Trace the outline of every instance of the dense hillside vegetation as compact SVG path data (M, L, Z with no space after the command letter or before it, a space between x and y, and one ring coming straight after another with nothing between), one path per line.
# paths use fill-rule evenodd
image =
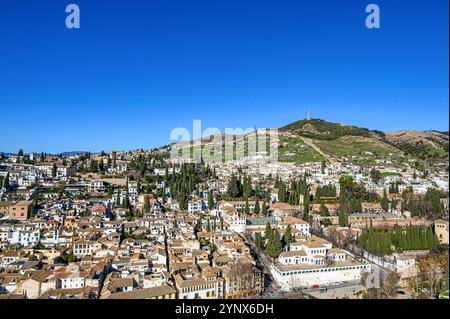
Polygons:
M324 120L320 119L303 119L287 125L279 129L281 130L295 133L302 136L318 139L329 140L334 140L346 136L352 136L371 137L374 133L378 134L382 132L371 131L365 128L361 128L337 123L328 122Z

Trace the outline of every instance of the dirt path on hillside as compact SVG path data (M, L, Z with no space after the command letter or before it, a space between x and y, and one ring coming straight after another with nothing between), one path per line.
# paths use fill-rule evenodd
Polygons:
M311 138L301 137L299 136L300 139L304 141L303 142L311 147L325 158L332 164L336 163L337 162L334 158L329 155L325 153L316 145L314 143Z

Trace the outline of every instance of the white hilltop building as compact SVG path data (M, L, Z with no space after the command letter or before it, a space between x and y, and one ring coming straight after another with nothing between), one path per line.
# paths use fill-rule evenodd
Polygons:
M307 288L334 284L344 282L353 282L361 280L362 273L371 271L371 265L365 260L356 258L347 251L337 248L333 248L331 243L321 238L315 236L311 236L290 244L290 250L282 252L275 262L271 264L270 271L276 282L282 290L289 291L295 288Z

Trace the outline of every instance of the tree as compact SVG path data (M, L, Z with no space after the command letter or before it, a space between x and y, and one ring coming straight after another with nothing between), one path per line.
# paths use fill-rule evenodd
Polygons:
M398 184L397 182L392 182L391 184L390 182L389 189L389 193L399 193L399 189Z
M105 171L105 167L103 159L103 157L100 161L99 166L98 168L100 172L104 172Z
M339 225L342 227L348 227L348 214L342 211L340 211L339 214Z
M280 235L277 229L275 229L271 238L270 239L266 249L266 252L268 256L274 258L278 257L282 250L282 247Z
M52 177L55 178L57 177L57 168L56 164L53 164L52 171Z
M68 264L69 263L72 263L77 262L78 259L73 253L69 255L67 259Z
M206 232L208 232L208 234L211 230L210 220L208 217L207 221Z
M166 198L166 189L164 188L163 187L162 194L163 192L162 196L162 200L163 204L166 204L167 199Z
M392 200L391 203L391 211L393 211L397 209L398 202L396 201L398 200Z
M150 213L150 200L149 196L147 196L143 195L145 196L144 199L144 212L146 213Z
M20 157L23 157L24 156L24 152L23 149L20 149L18 153L19 158Z
M258 252L263 249L264 249L264 240L261 235L260 233L256 233L255 236L255 240L256 246L258 250Z
M242 187L240 181L236 178L237 177L233 174L230 179L227 190L227 194L232 198L236 198L241 196L242 192Z
M119 189L118 191L116 201L116 206L120 206L121 202L121 193Z
M267 223L265 229L264 237L266 241L268 241L272 238L273 232L272 228L270 224L271 223Z
M90 165L90 172L93 173L97 173L98 171L98 162L95 160L91 160Z
M257 215L260 213L260 206L258 196L255 201L255 203L254 214Z
M354 181L353 177L344 175L342 176L341 176L339 180L340 188L340 194L341 198L348 199L351 197L353 189L355 188L356 184Z
M140 179L137 179L136 186L138 196L139 195L141 194L141 183Z
M147 182L145 192L148 194L150 194L152 189L150 183L150 182L148 179Z
M389 203L386 192L386 189L384 189L383 192L383 196L381 201L381 205L382 209L386 212L389 210Z
M253 192L251 183L251 179L250 176L244 176L243 181L243 194L248 197L249 196L251 196Z
M167 166L165 169L165 172L164 179L167 184L169 181L169 171Z
M112 185L108 185L108 198L112 198L113 192L113 187Z
M330 216L328 208L327 208L323 202L320 205L319 212L321 216Z
M246 198L246 203L244 209L245 216L246 214L247 216L250 215L250 210L249 205L248 198Z
M262 204L262 214L265 216L269 215L268 214L267 206L266 201L265 199Z
M332 226L332 221L328 218L324 218L321 222L322 225L326 228L330 226Z
M339 206L339 225L342 227L348 227L348 210L349 212L348 202L347 200L341 199Z
M321 174L325 174L325 166L326 168L325 160L322 160L321 165Z
M443 205L441 202L441 195L439 191L439 190L432 188L428 188L426 193L425 196L425 201L427 201L432 206L432 210L434 214L439 215L444 211Z
M361 200L356 199L352 199L351 201L350 199L350 209L349 209L351 213L357 213L362 212L362 204Z
M372 181L376 184L378 184L381 178L381 174L379 170L377 170L374 168L372 168L370 172L370 177Z
M10 186L10 177L9 172L8 172L5 177L3 181L3 189L4 189L8 190Z
M309 217L310 201L309 192L310 191L306 190L304 195L303 212L303 219L308 222L309 222Z
M130 207L129 202L128 191L125 195L125 196L122 202L122 208L128 209Z
M214 208L214 201L213 194L211 190L209 190L208 195L208 209L211 210Z
M284 203L287 201L286 185L285 183L281 181L279 184L278 189L278 201Z
M294 240L292 234L292 232L291 225L289 224L286 229L283 238L284 242L287 247L290 247L290 244L295 241Z

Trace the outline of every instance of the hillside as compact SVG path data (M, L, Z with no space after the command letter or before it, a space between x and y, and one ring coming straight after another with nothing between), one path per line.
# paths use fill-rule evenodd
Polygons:
M288 134L293 139L300 140L306 142L316 151L329 161L333 162L348 159L363 164L373 164L377 160L388 160L394 163L399 163L405 161L403 151L385 141L385 137L383 132L337 123L328 122L321 119L303 119L282 127L280 131L282 135Z
M386 133L379 131L336 123L328 122L321 119L303 119L281 127L278 132L280 141L279 146L279 160L283 162L291 162L298 163L327 161L332 162L341 161L345 159L360 164L372 165L380 161L385 162L389 165L402 165L405 161L431 158L439 160L448 158L448 134L436 131L402 131ZM205 145L212 143L204 139L200 144ZM185 147L191 147L189 142L185 142Z
M388 160L395 163L400 163L408 159L416 159L423 160L428 159L440 161L449 159L449 132L404 130L400 131L385 133L380 131L363 128L337 123L328 122L321 119L303 119L284 126L280 130L282 133L289 134L303 140L306 138L317 147L322 154L327 158L331 157L337 160L344 158L353 158L360 162L369 164L376 159Z
M303 119L284 126L279 129L283 132L288 132L311 138L325 140L335 140L341 137L348 136L374 137L379 138L383 138L383 132L371 131L365 128L345 125L346 124L328 122L321 119Z
M402 150L406 153L421 159L443 159L448 158L449 146L449 137L448 132L428 131L402 130L403 131L389 132L385 134L385 140Z
M327 155L320 150L315 147L315 145L311 145L308 140L298 138L297 136L284 133L281 133L279 137L280 138L279 147L279 160L282 162L295 162L299 163L304 162L318 162L326 159L330 160Z

